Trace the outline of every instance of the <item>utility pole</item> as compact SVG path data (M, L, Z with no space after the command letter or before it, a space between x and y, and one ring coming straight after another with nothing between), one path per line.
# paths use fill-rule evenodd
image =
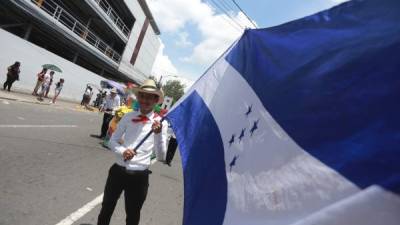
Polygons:
M163 77L161 74L158 82L158 86L157 84L158 88L159 88L163 87L161 85L162 77Z
M246 17L249 21L253 24L254 28L258 28L257 26L251 19L244 11L236 2L237 1L233 0L232 1L236 6Z

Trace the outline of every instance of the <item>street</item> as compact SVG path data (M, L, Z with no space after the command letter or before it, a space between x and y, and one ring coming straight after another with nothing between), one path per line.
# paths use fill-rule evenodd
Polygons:
M4 100L0 100L0 199L0 225L35 225L78 224L83 225L96 224L98 213L100 209L100 202L95 202L88 208L87 204L100 196L103 192L108 170L115 160L113 153L99 144L100 140L89 136L99 133L102 117L99 113L75 111L52 105L41 105ZM182 171L178 152L170 168L157 162L150 168L153 172L150 178L150 188L142 211L140 224L159 225L180 224L182 220L183 194L183 186ZM112 218L111 224L118 225L125 224L125 216L123 196L122 194ZM73 223L77 214L80 218Z

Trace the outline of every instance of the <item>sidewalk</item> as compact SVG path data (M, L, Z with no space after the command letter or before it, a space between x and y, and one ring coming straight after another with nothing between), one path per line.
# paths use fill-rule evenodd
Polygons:
M57 100L56 104L52 104L50 103L51 99L49 98L44 98L44 101L40 102L42 101L37 100L37 97L19 90L12 91L10 92L6 91L1 88L0 91L0 100L4 100L21 102L25 103L36 104L42 105L55 106L58 108L70 109L71 110L85 112L98 112L96 108L91 108L93 107L86 108L82 106L77 102L76 102L60 99Z

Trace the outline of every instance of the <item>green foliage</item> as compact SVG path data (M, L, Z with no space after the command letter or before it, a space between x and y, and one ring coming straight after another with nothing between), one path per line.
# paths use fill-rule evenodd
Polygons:
M164 92L165 97L166 96L168 96L173 98L173 104L183 96L184 92L185 85L183 84L178 80L168 80L165 85L164 84L162 88Z

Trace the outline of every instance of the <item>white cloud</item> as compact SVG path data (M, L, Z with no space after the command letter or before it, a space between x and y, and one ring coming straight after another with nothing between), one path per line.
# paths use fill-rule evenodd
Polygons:
M164 54L164 50L165 46L161 41L161 45L160 47L156 58L152 69L152 74L157 77L167 74L178 74L178 70L177 69L168 56Z
M194 47L191 55L180 59L183 61L205 66L210 64L220 56L242 33L244 29L239 27L252 27L252 25L241 12L236 14L229 15L234 18L234 22L231 18L224 14L217 14L211 6L199 0L150 0L149 4L155 17L163 32L177 32L181 40L184 40L188 37L183 36L181 31L185 26L186 24L191 23L196 26L201 35L201 40ZM181 44L186 42L180 42Z
M186 32L182 32L178 34L179 38L175 43L178 47L183 47L181 48L192 46L193 44L192 42L188 40L189 34Z
M158 81L162 75L163 76L162 81L162 83L165 83L166 81L175 79L180 81L181 83L185 85L185 92L194 82L194 81L190 79L177 75L181 73L178 70L169 58L164 52L165 46L161 41L161 45L159 49L158 54L154 63L152 70L152 75L154 75Z
M227 15L218 14L204 19L198 26L203 38L199 44L195 46L193 52L190 56L182 59L187 62L196 63L204 65L209 65L219 57L236 39L238 39L243 32L243 28L240 28L230 23L233 23ZM238 23L243 27L252 27L251 23L250 23L241 12L235 15L232 15L237 23Z
M157 24L159 24L163 32L175 32L183 28L187 22L195 22L200 20L205 16L212 14L211 8L207 5L201 2L201 0L149 0L148 2L152 12L155 16Z
M350 0L329 0L335 3L342 3Z

